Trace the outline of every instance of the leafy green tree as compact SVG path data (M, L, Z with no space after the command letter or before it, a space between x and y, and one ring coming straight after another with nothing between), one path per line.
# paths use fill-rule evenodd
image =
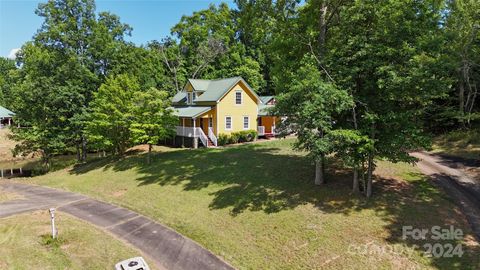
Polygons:
M473 0L457 0L455 1L448 1L446 25L446 33L448 41L447 48L448 48L447 55L451 64L450 69L453 75L453 91L452 96L456 97L457 103L456 116L462 128L470 127L474 120L480 119L480 107L477 101L479 93L480 83L480 2ZM443 110L448 109L444 104Z
M148 149L147 162L150 163L151 157L152 145L156 144L163 140L173 137L176 133L175 127L178 123L178 117L175 116L171 104L168 91L160 91L154 88L151 88L146 91L136 93L133 99L133 121L130 127L130 130L133 142L137 144L148 144Z
M343 20L329 30L330 38L327 42L330 49L326 52L327 68L338 85L351 93L355 102L351 116L341 123L347 128L357 130L362 135L366 136L374 143L367 157L367 180L366 195L372 196L372 174L375 167L375 157L383 158L394 162L403 161L412 162L413 158L409 156L409 151L428 146L428 138L424 130L423 116L426 109L435 99L444 95L448 85L447 75L436 68L441 60L441 49L444 44L441 38L440 23L442 6L437 5L435 1L360 1L342 9L340 16Z
M281 132L296 133L298 139L295 145L296 149L308 151L310 156L315 162L315 184L319 185L325 182L324 172L325 168L325 156L335 151L332 141L332 136L328 136L335 128L336 117L346 110L352 107L353 103L350 95L345 91L338 88L332 84L324 81L312 58L307 55L302 62L302 66L293 78L289 88L290 90L280 94L277 99L277 104L274 109L281 115L286 116L286 120L281 123L279 130Z
M94 94L94 98L91 104L91 109L87 129L89 139L98 147L103 150L110 151L117 154L123 154L131 144L131 132L130 128L135 119L133 114L134 98L140 91L140 86L136 78L128 75L121 74L114 77L108 78L106 82L100 86L99 90Z
M179 40L178 49L182 56L177 56L176 63L181 61L187 78L200 78L213 79L225 77L242 76L257 92L262 92L265 85L265 81L262 75L261 67L256 59L246 53L246 47L241 43L237 37L238 29L235 20L235 13L226 4L222 3L218 7L212 4L208 9L195 12L190 16L183 16L180 22L172 28L172 33L175 38Z
M17 73L17 83L12 94L17 120L32 129L14 130L22 140L34 140L30 143L25 141L23 151L37 151L38 149L28 149L28 145L39 147L47 146L35 142L57 141L54 152L65 153L71 148L76 147L79 160L85 160L88 148L85 132L88 109L94 93L109 73L122 70L121 65L128 66L122 62L127 57L122 57L127 51L123 36L129 34L130 28L126 25L122 24L117 16L106 13L95 14L95 5L93 0L51 0L45 3L39 4L36 14L44 19L42 26L33 37L33 41L24 45L17 59L18 65L21 67ZM54 151L50 148L44 150L49 153ZM48 136L43 139L38 136ZM29 135L30 130L35 133Z
M12 88L14 82L14 78L12 72L16 70L15 61L7 58L0 57L0 105L5 107L9 107L9 100L11 93L11 86Z

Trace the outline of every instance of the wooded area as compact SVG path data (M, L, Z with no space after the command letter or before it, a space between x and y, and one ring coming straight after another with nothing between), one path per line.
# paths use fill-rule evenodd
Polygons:
M225 4L215 5L182 18L171 30L171 36L158 38L145 46L137 46L124 39L134 30L113 13L96 12L94 0L51 0L39 6L36 13L45 20L36 34L20 49L16 61L0 58L0 103L15 112L15 121L29 128L13 128L14 138L22 143L15 148L18 155L40 151L47 165L54 154L76 152L81 163L89 151L105 151L119 154L133 144L144 143L152 144L169 136L176 119L169 108L169 98L182 88L188 77L210 79L241 76L260 94L277 96L276 113L288 118L278 130L297 133L298 138L296 148L308 151L316 165L316 184L324 183L325 158L329 155L336 155L354 172L353 190L371 196L372 174L377 159L412 162L409 151L430 146L430 135L458 129L473 129L479 126L480 107L477 101L480 82L480 2L475 0L423 0L419 1L285 0L236 0L234 9Z

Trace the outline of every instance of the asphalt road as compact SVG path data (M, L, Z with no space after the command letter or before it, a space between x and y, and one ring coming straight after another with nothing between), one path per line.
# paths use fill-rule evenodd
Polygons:
M107 203L92 199L86 196L78 194L45 187L17 183L10 181L3 181L0 185L4 190L23 195L24 199L19 199L0 203L0 218L35 210L46 210L53 207L60 211L65 212L84 220L109 232L115 236L132 244L140 250L161 269L196 269L200 270L215 269L234 269L234 268L195 242L183 236L171 229L133 211Z

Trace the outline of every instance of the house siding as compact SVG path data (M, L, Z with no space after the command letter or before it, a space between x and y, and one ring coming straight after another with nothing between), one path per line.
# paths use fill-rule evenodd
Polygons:
M216 128L217 135L222 133L227 134L244 130L243 125L243 116L249 116L250 120L250 129L257 130L257 124L258 106L256 97L254 96L242 82L238 82L222 99L220 99L217 105L217 119ZM226 115L232 117L232 126L231 130L225 130L225 119ZM235 92L240 90L242 93L242 104L240 105L235 104Z

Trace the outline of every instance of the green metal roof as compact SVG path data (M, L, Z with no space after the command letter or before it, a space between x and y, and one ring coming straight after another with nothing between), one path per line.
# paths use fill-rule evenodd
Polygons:
M1 106L0 107L0 118L9 118L14 116L16 114L11 111Z
M258 95L254 92L245 80L241 77L234 77L230 78L214 80L188 79L195 91L201 91L204 93L197 97L194 102L216 102L222 98L229 90L239 82L242 81L253 94L255 96L259 99ZM181 91L176 94L172 99L173 103L182 103L186 102L186 91Z
M186 101L186 92L184 91L179 91L181 92L177 92L175 96L172 98L172 102L175 103L181 103L179 102L185 103Z
M177 107L175 108L176 112L176 115L179 117L189 117L191 118L199 116L208 111L211 110L211 107L195 106L190 106L188 107Z
M274 98L274 96L259 96L259 97L263 104L265 104L270 101L270 100Z
M258 108L259 108L258 112L258 116L270 116L273 114L269 111L275 106L273 105L268 105L260 104Z

